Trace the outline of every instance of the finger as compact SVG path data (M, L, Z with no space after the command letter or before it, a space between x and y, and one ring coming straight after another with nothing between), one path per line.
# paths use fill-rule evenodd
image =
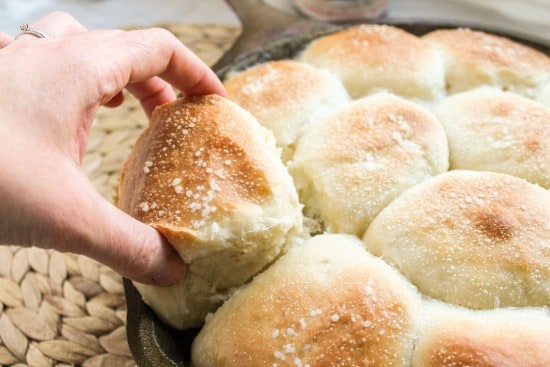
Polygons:
M125 98L123 92L118 92L115 96L108 101L103 104L104 106L112 108L117 107L123 104Z
M5 47L11 43L12 41L13 43L13 37L5 33L1 32L0 33L0 49Z
M74 247L68 250L86 255L110 267L126 278L143 283L161 286L173 285L185 275L185 267L182 260L173 248L158 231L123 212L104 199L92 186L81 170L77 177L66 174L67 179L72 183L56 196L56 200L67 203L71 203L71 207L64 209L72 211L57 219L55 225L63 229L63 233L73 233L74 238L64 238L55 246L62 247L65 242Z
M36 21L29 24L29 27L40 31L52 38L61 38L86 32L88 30L68 13L56 11L51 13L44 17ZM28 41L37 38L36 36L25 34L21 34L16 37L16 40Z
M185 273L185 266L181 258L175 250L160 233L153 228L140 222L103 200L98 215L104 215L103 220L109 220L105 224L104 230L106 235L95 235L88 247L93 250L88 254L98 261L109 266L126 278L143 283L159 286L167 286L175 284L182 279Z
M175 100L176 96L172 86L170 84L158 77L154 77L142 82L130 84L126 87L140 102L144 110L148 117L151 117L153 111L158 106Z
M172 34L164 29L155 28L153 29L139 30L117 33L103 41L100 47L94 47L90 50L95 56L102 55L98 59L104 59L107 66L115 65L120 69L114 72L122 76L120 82L131 83L141 83L157 75L181 91L186 96L201 94L215 94L226 95L223 85L214 72L196 55L186 47ZM136 87L141 95L150 96L157 94L159 84L147 82ZM154 104L155 99L151 98L150 104Z
M124 277L144 283L156 285L171 285L181 279L185 272L184 263L164 238L153 228L135 219L115 207L98 193L83 170L58 150L48 151L47 146L36 148L20 144L0 145L0 161L0 165L13 167L25 167L3 176L0 182L0 242L22 245L32 245L86 255L112 268ZM28 154L34 148L44 155ZM17 166L9 158L17 157Z
M103 228L103 233L98 235L97 230L86 248L90 250L89 255L100 262L109 266L126 278L143 283L161 286L168 286L176 283L184 276L185 268L183 261L174 249L159 232L124 213L104 200L97 200L97 211L93 214L100 223L96 228Z

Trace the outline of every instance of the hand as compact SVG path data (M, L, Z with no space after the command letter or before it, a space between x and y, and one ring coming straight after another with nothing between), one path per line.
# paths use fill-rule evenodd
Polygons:
M117 106L123 102L122 91L125 87L139 99L148 116L156 106L175 99L172 85L187 95L214 93L225 95L222 84L208 67L167 31L158 29L128 31L112 30L88 31L67 13L53 13L30 26L49 34L48 40L30 35L21 35L14 40L0 32L0 167L0 242L22 245L32 245L87 255L111 267L125 277L148 284L167 285L175 283L184 275L184 264L166 240L154 229L138 221L114 207L95 190L80 165L85 152L88 130L100 105Z

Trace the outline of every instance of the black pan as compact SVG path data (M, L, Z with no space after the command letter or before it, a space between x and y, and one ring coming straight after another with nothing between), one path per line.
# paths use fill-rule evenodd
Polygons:
M240 18L243 26L242 34L233 46L216 64L213 68L222 80L229 71L244 69L259 62L294 57L308 42L322 35L336 31L350 25L335 25L307 20L278 11L264 4L262 0L226 0ZM124 279L124 286L127 303L127 332L129 347L139 367L162 367L167 366L190 367L190 346L198 330L179 331L171 328L162 323L148 306L144 304L139 294L130 281ZM387 18L378 18L374 22L394 25L416 35L421 35L436 29L447 28L466 27L504 36L539 50L550 56L550 41L502 29L488 28L478 24L452 24L448 22L403 20Z

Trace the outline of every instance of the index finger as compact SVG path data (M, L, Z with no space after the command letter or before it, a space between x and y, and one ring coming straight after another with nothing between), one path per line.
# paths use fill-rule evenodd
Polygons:
M129 83L137 83L142 90L138 92L145 96L149 94L147 88L153 87L158 89L158 84L147 82L152 78L158 76L177 88L186 96L205 94L213 94L226 95L225 89L222 83L213 71L196 55L185 46L172 34L166 30L157 28L122 32L117 32L102 40L99 47L94 47L96 52L105 55L97 59L107 61L107 67L116 69L110 70L118 75L117 82L124 84L116 86L121 89Z
M12 37L6 33L0 31L0 49L7 46L8 45L13 41L13 37Z

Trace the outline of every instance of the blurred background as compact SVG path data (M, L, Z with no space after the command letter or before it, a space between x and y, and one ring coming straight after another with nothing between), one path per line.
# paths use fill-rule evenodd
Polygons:
M13 35L17 35L19 24L31 21L53 10L61 10L69 12L89 28L102 28L125 27L134 25L145 26L167 23L217 24L238 25L238 20L224 0L0 0L0 30ZM506 28L515 31L528 34L538 38L550 40L550 0L390 0L386 15L397 18L410 19L432 19L475 22L488 25ZM291 0L264 0L269 4L285 11L293 12Z
M88 28L111 28L124 27L135 24L144 26L169 22L229 24L237 24L237 20L223 0L87 0L0 0L0 27L4 32L12 34L17 33L19 24L23 22L29 22L53 10L62 10L70 13Z

